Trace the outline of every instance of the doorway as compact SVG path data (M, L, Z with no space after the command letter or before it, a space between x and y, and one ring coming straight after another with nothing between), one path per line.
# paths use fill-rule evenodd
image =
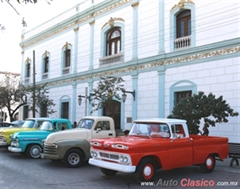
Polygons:
M108 116L112 118L113 118L115 126L115 129L121 129L121 103L115 100L114 99L111 103L106 105L103 109L103 116Z

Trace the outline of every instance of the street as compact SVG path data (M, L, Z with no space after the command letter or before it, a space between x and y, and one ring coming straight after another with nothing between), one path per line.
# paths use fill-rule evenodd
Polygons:
M17 153L12 153L3 148L0 148L0 188L3 189L135 189L139 188L143 189L148 188L159 188L163 187L168 188L194 188L198 187L209 188L239 188L240 180L240 173L238 168L232 171L225 171L221 170L221 166L218 167L218 161L216 167L216 168L212 173L208 174L202 173L199 168L195 166L172 170L164 171L159 170L157 173L157 180L153 183L137 183L133 174L117 173L117 175L112 177L104 176L101 172L99 168L86 164L79 168L74 169L65 167L61 162L55 163L48 160L40 159L30 159L27 157ZM221 185L223 186L216 186Z

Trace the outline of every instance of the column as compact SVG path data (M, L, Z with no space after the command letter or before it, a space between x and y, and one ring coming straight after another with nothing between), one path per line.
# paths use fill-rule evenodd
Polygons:
M133 90L135 90L135 100L133 100L132 105L132 121L136 120L137 118L137 110L138 102L137 104L138 98L137 99L138 93L138 73L137 73L133 75L132 76L132 82Z
M78 121L77 119L76 121L76 111L77 107L75 106L79 105L77 103L77 89L76 91L77 87L77 83L75 81L72 85L72 109L71 107L72 111L72 123L75 121L79 122Z
M94 20L90 22L89 23L91 27L90 32L90 50L89 65L89 70L92 70L93 68L93 64L94 50L94 34L95 22Z
M78 34L79 28L78 27L74 29L75 34L74 45L74 62L73 69L73 73L77 73L78 58Z
M165 19L164 15L165 11L164 10L164 0L159 0L159 52L157 53L161 54L165 53L165 43L164 39L165 41L164 30L164 17Z
M139 2L136 2L131 5L133 9L133 34L132 32L133 37L132 52L133 56L132 54L133 57L131 58L134 60L138 58L138 8Z
M165 94L165 66L163 66L158 69L158 97L159 100L158 101L159 105L158 103L158 111L159 109L158 115L159 113L158 117L160 118L164 118L165 116L165 98L164 100L165 95L164 92Z

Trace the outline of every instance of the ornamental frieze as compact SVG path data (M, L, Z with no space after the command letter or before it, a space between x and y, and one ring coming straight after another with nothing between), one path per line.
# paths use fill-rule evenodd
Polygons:
M177 64L181 63L186 62L203 59L219 56L226 55L226 54L239 53L240 51L240 46L236 46L238 47L233 47L224 49L216 50L208 52L200 53L187 56L180 57L172 59L168 59L164 61L160 61L144 64L132 66L127 67L119 69L107 71L90 75L75 77L70 79L53 82L48 84L48 86L52 86L61 84L65 84L73 82L77 80L78 81L82 81L90 79L102 77L108 75L113 75L131 72L137 70L143 70L151 68L159 67L165 65Z

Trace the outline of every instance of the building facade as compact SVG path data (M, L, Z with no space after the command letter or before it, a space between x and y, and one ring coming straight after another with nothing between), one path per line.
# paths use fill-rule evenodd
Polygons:
M22 60L21 83L32 85L34 79L38 85L48 82L49 97L54 100L56 113L50 116L69 118L72 122L77 121L86 114L90 115L92 108L88 98L84 98L85 103L78 105L78 96L81 95L86 97L90 94L92 89L96 87L100 77L111 75L124 78L125 89L129 92L125 103L117 100L115 106L115 119L118 128L129 129L133 120L140 118L166 117L171 113L174 106L182 97L202 91L206 94L211 93L217 96L222 96L236 112L240 112L240 84L239 80L240 66L240 34L239 30L240 22L240 3L236 1L224 2L218 0L209 2L198 0L110 0L85 0L65 12L29 31L23 31L21 44L22 50ZM235 142L240 141L239 117L230 117L228 123L220 124L210 128L210 135L228 136L229 140ZM112 115L105 109L93 113L93 115ZM26 109L22 111L22 117L30 116ZM33 79L33 70L35 70L35 76Z

